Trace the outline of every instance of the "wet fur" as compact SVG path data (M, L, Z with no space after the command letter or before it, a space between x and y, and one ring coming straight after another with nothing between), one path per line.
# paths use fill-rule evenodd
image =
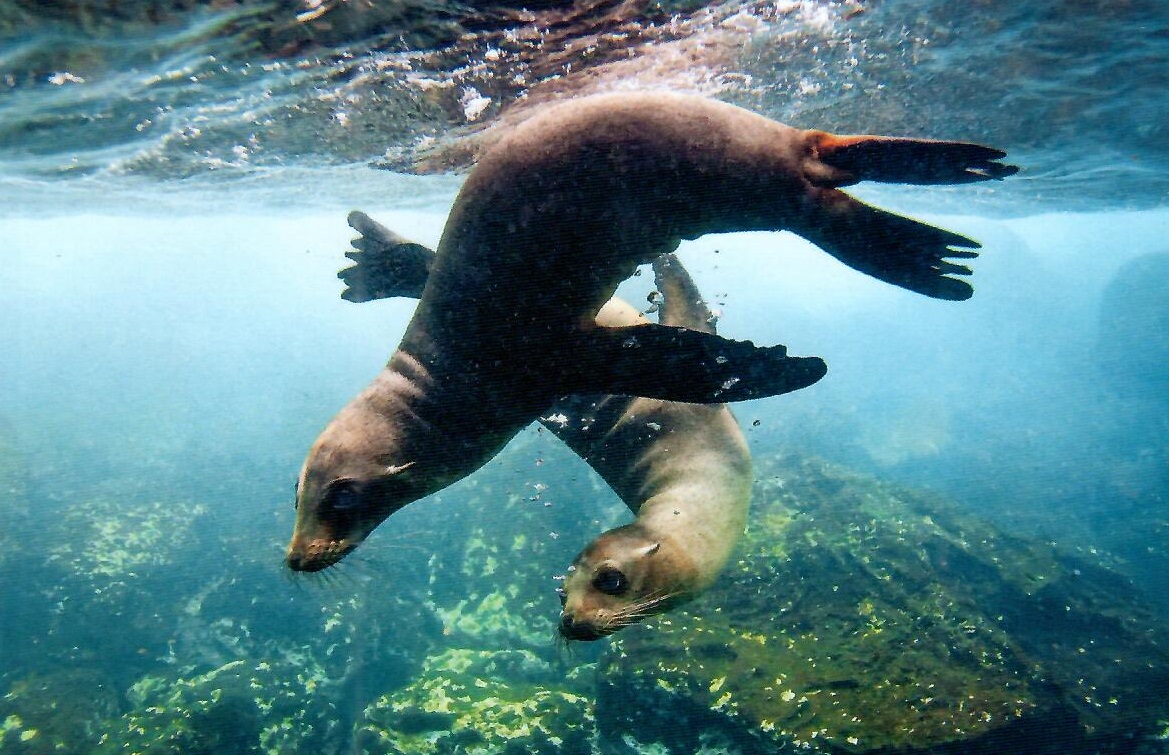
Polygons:
M561 589L564 605L559 626L561 638L596 639L694 598L715 578L744 529L752 476L751 461L739 428L726 405L697 405L612 395L564 396L542 415L541 422L591 465L637 515L637 522L601 534L574 560ZM434 252L390 231L359 211L349 216L349 224L361 233L348 256L357 263L339 274L349 285L342 296L356 302L396 296L419 297L433 264ZM714 334L714 318L681 263L671 254L654 260L655 285L662 298L657 314L661 323ZM601 308L596 324L614 328L647 322L643 315L629 304L614 297ZM620 596L606 595L593 584L599 571L618 568L630 585Z
M690 402L716 403L768 396L807 387L825 374L822 360L790 358L782 346L762 347L659 324L605 329L594 322L598 311L635 267L706 233L791 229L862 272L930 296L955 300L970 296L965 267L946 260L973 254L950 247L977 248L971 239L869 207L838 190L863 179L950 183L1005 177L1015 169L995 162L1003 153L974 145L867 137L842 137L791 128L739 108L701 98L661 93L630 93L584 98L550 108L522 124L491 148L468 177L451 211L416 312L385 370L328 424L309 452L298 483L298 518L285 560L293 570L318 571L344 557L392 512L477 470L562 394L621 394Z

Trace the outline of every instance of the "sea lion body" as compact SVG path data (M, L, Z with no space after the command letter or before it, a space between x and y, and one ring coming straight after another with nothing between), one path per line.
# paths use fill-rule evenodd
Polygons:
M763 348L691 330L653 324L608 329L595 324L597 312L636 266L708 232L791 229L857 269L927 295L955 299L969 297L969 285L947 276L970 272L944 258L974 256L948 247L978 247L970 239L863 205L837 189L865 178L930 183L966 182L1009 175L1014 169L994 162L1003 153L969 144L830 135L791 128L739 108L693 96L638 93L584 98L550 108L522 124L492 147L471 172L454 203L417 309L386 369L329 423L310 451L298 482L298 520L285 562L294 570L319 571L345 556L393 511L478 469L559 396L572 393L624 394L679 401L717 403L769 396L808 386L825 374L822 360L789 358L782 346Z
M749 450L737 423L726 405L692 404L616 395L571 395L560 398L539 420L591 466L636 515L636 521L601 534L581 551L569 568L560 591L563 607L558 631L569 640L594 640L694 598L711 584L724 565L745 528L753 475ZM364 301L397 296L420 297L435 256L433 251L393 233L361 212L352 212L348 222L363 235L352 243L358 251L348 255L358 263L341 274L352 286L342 294L348 299ZM653 260L660 323L714 334L714 319L682 264L668 253ZM642 312L615 296L602 306L595 319L600 327L622 327L648 323Z
M753 479L751 457L739 425L726 405L693 404L623 396L568 396L554 407L563 424L546 423L579 455L588 462L636 514L635 521L600 534L573 560L561 588L562 608L559 633L568 640L594 640L612 634L625 626L671 609L700 595L718 576L745 529ZM714 333L713 319L688 275L671 254L654 259L656 286L663 296L659 321ZM615 297L602 308L597 323L611 325L634 322L641 314Z
M595 640L635 622L671 609L697 596L713 582L727 561L745 528L752 483L752 467L745 441L730 411L720 405L697 405L651 399L614 397L626 405L616 425L606 430L598 448L617 468L611 470L594 455L584 457L636 512L635 522L604 532L580 552L569 569L561 589L563 604L559 632L569 640Z

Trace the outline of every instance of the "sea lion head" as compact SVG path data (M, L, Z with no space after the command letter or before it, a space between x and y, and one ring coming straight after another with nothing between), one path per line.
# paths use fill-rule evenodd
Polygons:
M597 640L643 619L666 611L691 597L694 567L667 539L655 537L635 523L605 532L583 550L570 567L559 592L563 606L559 628L560 635L569 640Z
M297 519L284 563L295 572L316 572L335 564L351 552L388 516L420 496L417 470L412 460L401 459L392 434L378 415L350 406L334 419L314 444L299 476L296 493Z

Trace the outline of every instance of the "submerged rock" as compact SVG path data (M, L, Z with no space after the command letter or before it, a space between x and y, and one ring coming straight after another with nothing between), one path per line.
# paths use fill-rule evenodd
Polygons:
M516 753L556 755L586 755L593 752L595 725L589 684L582 683L578 675L565 676L529 651L450 649L429 658L420 676L405 688L383 696L367 707L357 730L356 751L373 755L390 752L405 755Z
M1103 292L1096 355L1100 363L1101 379L1120 394L1155 390L1162 401L1169 383L1169 300L1165 296L1169 283L1169 251L1142 255L1126 263L1108 283Z
M78 753L91 751L94 743L93 731L103 719L118 714L118 696L106 678L96 671L79 668L68 668L42 674L35 673L19 679L8 687L0 700L0 751L8 755L38 755L42 753Z
M126 694L132 709L120 718L109 721L98 735L96 753L171 753L189 755L199 753L338 752L337 710L318 687L326 680L322 668L310 666L302 668L284 661L236 660L201 674L186 669L143 677Z
M1159 733L1169 712L1159 691L1169 688L1168 633L1144 608L1128 584L1114 573L1048 545L1012 537L940 500L809 461L772 462L770 476L757 483L750 527L737 559L703 600L652 625L627 630L605 658L597 698L597 724L607 744L622 753L650 744L684 754L715 744L743 753L770 753L787 746L822 752L1100 753L1133 751L1136 742Z

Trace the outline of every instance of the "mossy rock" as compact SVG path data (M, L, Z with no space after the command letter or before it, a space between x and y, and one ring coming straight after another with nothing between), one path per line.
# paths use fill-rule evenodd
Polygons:
M337 751L339 734L333 722L337 719L336 706L330 702L326 678L320 668L309 665L303 668L287 662L236 660L202 674L180 670L168 675L150 675L139 680L128 692L131 711L105 725L94 751L100 755L122 753L197 755Z
M99 492L87 500L71 500L54 526L60 528L60 536L53 539L49 558L66 566L76 579L86 583L95 600L113 604L132 603L142 598L141 587L158 570L184 562L194 548L199 521L207 512L206 506L185 501L144 499L110 484L110 492Z
M543 654L551 649L561 609L555 588L574 557L594 537L617 522L633 519L631 514L586 466L546 433L523 435L498 465L489 468L425 505L448 509L441 537L430 542L428 609L441 619L447 645L484 648L521 647ZM525 462L522 477L507 468Z
M429 658L421 675L410 686L381 697L367 708L356 732L357 751L371 755L394 753L400 755L482 755L502 753L521 755L585 755L592 753L595 727L592 700L586 693L592 686L579 680L579 671L566 677L526 650L493 651L462 649L450 649Z
M834 469L815 461L779 460L759 463L770 475L756 485L751 522L737 559L701 602L644 626L627 629L606 656L597 701L598 725L607 743L625 753L629 742L654 743L673 753L696 752L715 733L736 753L769 753L789 746L832 753L1005 752L1053 753L1128 752L1139 737L1158 735L1167 711L1156 690L1169 688L1165 627L1144 610L1126 582L1107 569L1044 544L1013 538L935 498Z
M8 755L36 755L65 752L69 753L90 752L95 744L93 730L104 720L118 714L118 696L106 678L89 669L63 669L52 673L32 674L11 684L0 699L0 751Z

